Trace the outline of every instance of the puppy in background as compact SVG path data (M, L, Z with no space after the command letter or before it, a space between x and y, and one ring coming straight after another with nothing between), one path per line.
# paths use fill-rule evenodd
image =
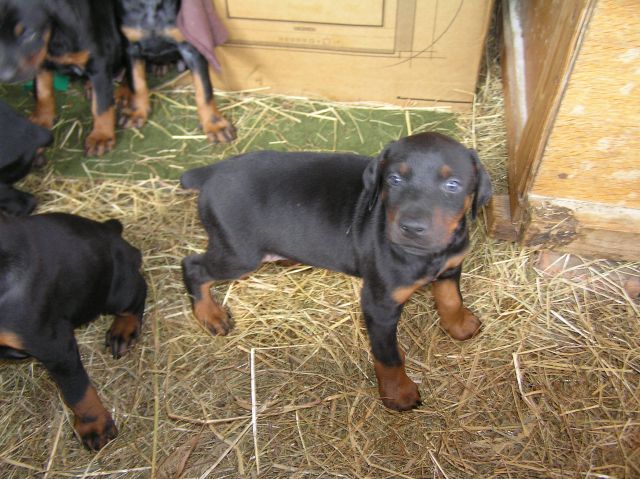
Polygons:
M236 138L235 128L218 110L214 97L209 71L209 63L219 69L219 65L213 51L214 46L224 42L226 38L226 29L218 20L210 0L117 0L118 22L125 41L129 91L123 97L124 108L121 122L124 126L140 128L144 125L150 112L149 92L146 80L145 62L164 63L182 59L192 73L200 124L209 141L215 143L227 143Z
M0 101L0 211L13 216L18 216L30 214L36 206L36 200L31 194L17 190L11 185L26 176L34 165L42 164L45 160L38 151L52 142L52 135L48 130L32 123L25 118L19 115L5 103Z
M85 154L90 155L101 155L111 150L115 144L115 115L113 89L114 72L120 67L122 54L120 37L116 24L113 0L0 0L0 82L23 82L35 78L36 107L30 119L35 123L50 130L54 126L56 109L53 85L53 69L89 78L92 88L92 102L93 128L85 140Z

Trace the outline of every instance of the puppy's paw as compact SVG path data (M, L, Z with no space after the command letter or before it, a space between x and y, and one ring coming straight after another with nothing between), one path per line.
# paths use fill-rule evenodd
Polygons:
M141 329L141 320L138 315L128 314L124 314L116 316L106 335L106 346L110 348L112 354L114 359L118 359L132 348L135 344L140 335Z
M56 121L56 115L54 109L46 108L39 108L31 114L30 118L29 118L31 122L37 125L47 129L52 129Z
M75 416L74 429L77 434L88 449L96 451L100 449L117 436L118 431L110 414L105 408L100 400L94 387L90 384L86 390L84 395L81 400L71 406Z
M231 317L225 309L213 300L209 294L208 294L198 301L194 302L193 309L194 315L200 324L209 332L214 335L227 335L233 327L233 323Z
M106 133L94 130L87 137L85 141L85 154L88 156L101 156L113 149L115 145L115 135L111 133Z
M74 424L74 428L79 437L86 448L93 451L97 451L101 449L110 441L116 438L118 434L117 428L110 414L105 410L103 414L96 417L90 416L76 417Z
M405 411L417 408L422 404L417 385L412 382L405 390L396 392L395 397L384 396L380 395L384 406L390 409L398 411Z
M143 109L132 110L130 109L123 109L120 114L118 122L121 127L128 128L142 128L147 121L149 112Z
M447 324L446 326L441 322L443 329L445 329L452 338L461 341L469 339L477 335L481 328L482 323L471 311L464 307L460 320Z
M236 138L236 131L234 126L224 117L218 114L212 114L202 126L203 130L206 135L209 142L214 143L228 143L232 141Z
M377 378L380 397L385 407L398 411L404 411L413 409L421 405L421 397L417 386L405 373L404 366L388 367L376 361L374 365Z

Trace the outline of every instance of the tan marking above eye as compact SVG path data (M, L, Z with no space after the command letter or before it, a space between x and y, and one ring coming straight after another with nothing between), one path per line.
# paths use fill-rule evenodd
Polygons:
M452 175L452 171L450 167L447 165L443 165L438 171L439 176L442 178L448 178Z
M20 23L17 23L14 28L14 33L16 37L19 37L24 33L25 29L24 25Z

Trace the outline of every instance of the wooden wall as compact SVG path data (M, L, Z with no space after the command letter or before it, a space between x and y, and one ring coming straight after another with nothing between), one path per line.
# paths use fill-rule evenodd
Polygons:
M514 233L526 244L537 245L592 256L619 259L639 259L640 252L640 2L636 0L547 0L543 1L505 0L505 48L504 63L509 152L509 209ZM512 22L514 5L522 37L521 48L517 48ZM517 59L518 49L523 57Z

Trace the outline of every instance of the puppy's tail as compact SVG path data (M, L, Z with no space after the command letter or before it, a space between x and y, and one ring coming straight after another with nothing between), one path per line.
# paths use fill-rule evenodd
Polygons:
M181 187L185 189L191 189L200 190L205 182L209 179L213 172L213 167L216 165L214 164L206 166L197 168L189 170L182 174L180 181Z
M123 226L121 222L119 220L115 219L109 219L103 223L109 230L110 231L118 235L121 235L123 231Z

